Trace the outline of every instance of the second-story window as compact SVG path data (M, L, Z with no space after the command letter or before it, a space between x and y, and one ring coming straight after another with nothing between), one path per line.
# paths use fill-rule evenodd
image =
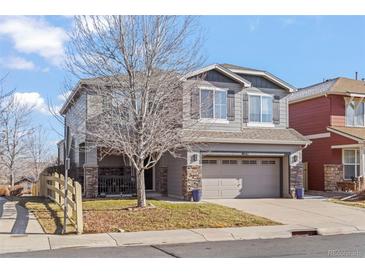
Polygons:
M364 103L361 103L357 104L354 102L350 102L346 107L346 126L349 126L360 127L364 126Z
M201 118L210 119L227 119L227 92L224 90L219 90L201 89L200 92L200 106Z
M273 119L273 101L271 96L261 95L249 95L249 121L253 123L272 123Z

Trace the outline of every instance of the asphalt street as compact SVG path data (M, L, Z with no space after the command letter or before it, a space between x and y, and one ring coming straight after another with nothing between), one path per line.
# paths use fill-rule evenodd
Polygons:
M361 258L365 257L365 234L349 234L345 235L323 236L298 236L286 239L254 240L245 240L183 244L170 245L148 246L136 246L85 248L69 248L46 251L42 251L18 253L1 254L0 257L25 257L42 258L46 257L67 258L94 258L98 257L103 258L186 258L208 258L215 257L238 258L263 257L297 257L322 258L327 257L346 258L350 257L357 258Z

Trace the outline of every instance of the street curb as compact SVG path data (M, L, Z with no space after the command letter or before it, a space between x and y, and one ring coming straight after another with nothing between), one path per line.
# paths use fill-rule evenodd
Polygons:
M106 247L149 246L156 245L179 244L227 241L243 240L266 239L275 239L292 238L293 234L304 233L301 235L324 235L322 236L332 235L358 233L365 233L365 230L354 227L329 227L315 228L298 225L278 225L276 226L265 226L243 227L195 229L168 230L162 231L149 231L133 232L111 233L85 234L79 235L54 235L44 234L37 235L31 234L20 237L14 237L10 234L0 234L0 241L2 244L0 247L0 254L13 253L71 248Z

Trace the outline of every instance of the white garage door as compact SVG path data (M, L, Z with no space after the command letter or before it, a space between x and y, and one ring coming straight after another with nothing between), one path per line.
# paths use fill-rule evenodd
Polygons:
M230 159L208 158L203 160L202 183L203 198L207 199L212 198L255 198L276 197L280 197L280 160L277 158L250 158Z

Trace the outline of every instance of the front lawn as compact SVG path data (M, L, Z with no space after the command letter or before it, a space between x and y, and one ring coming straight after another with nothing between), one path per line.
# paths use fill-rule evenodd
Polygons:
M135 209L136 200L130 199L101 199L99 200L83 200L84 230L85 233L117 232L122 230L127 232L134 231L162 230L179 229L208 228L237 227L275 225L280 224L265 218L249 214L231 208L209 203L168 202L166 201L152 200L148 201L149 207L145 209ZM59 233L62 229L62 213L58 205L48 200L42 200L38 199L37 202L31 201L23 204L34 213L47 233Z
M274 225L279 223L277 223L262 217L256 216L223 206L209 203L188 203L180 202L174 203L163 201L149 200L149 203L155 207L142 210L130 210L125 209L136 204L136 200L96 200L94 201L86 201L83 203L84 207L85 232L93 233L96 232L112 232L121 230L128 231L138 231L159 230L180 229L203 228L213 228L232 227L251 226Z

